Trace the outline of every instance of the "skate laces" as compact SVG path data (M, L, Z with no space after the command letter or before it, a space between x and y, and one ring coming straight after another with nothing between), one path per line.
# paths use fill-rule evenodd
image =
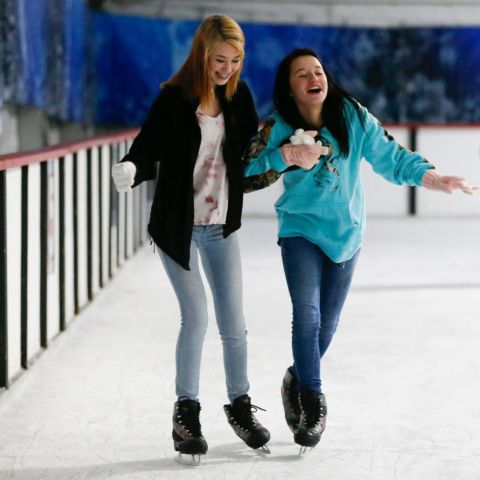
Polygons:
M179 423L185 426L185 427L192 435L197 437L201 436L201 427L200 423L199 418L201 407L199 403L189 399L179 400L178 415Z
M327 413L327 409L325 405L321 401L320 397L318 397L309 401L305 407L302 407L302 411L305 417L305 422L307 427L312 427L317 426L320 422L325 417Z
M295 414L299 415L301 412L299 400L298 395L298 391L293 384L288 384L287 389L287 397L291 408Z
M242 428L249 429L253 428L258 423L254 415L258 410L267 411L259 406L254 405L250 403L250 398L247 399L243 399L239 402L234 402L235 405L231 407L231 412L237 422Z

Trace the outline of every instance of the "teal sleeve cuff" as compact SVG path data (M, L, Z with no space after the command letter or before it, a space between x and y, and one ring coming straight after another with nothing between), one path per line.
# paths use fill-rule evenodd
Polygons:
M273 151L271 155L271 159L270 163L272 168L277 172L282 172L287 169L289 165L285 162L281 153L281 150L282 149L278 148Z
M416 186L422 186L422 179L424 175L427 170L435 168L434 165L431 164L427 162L419 168L417 172L416 177L414 180Z

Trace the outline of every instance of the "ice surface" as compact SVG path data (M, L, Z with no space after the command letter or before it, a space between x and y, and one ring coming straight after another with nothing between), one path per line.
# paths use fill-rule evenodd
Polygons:
M275 235L275 220L246 218L240 234L244 276L244 303L249 335L249 366L252 402L268 410L257 416L271 431L270 456L262 456L249 449L234 435L221 410L226 400L220 340L212 312L204 350L201 385L202 425L210 449L199 467L186 467L175 462L171 436L171 416L174 399L174 355L179 313L176 300L159 260L149 245L133 258L112 282L39 359L33 368L0 397L0 480L200 479L217 480L263 479L402 480L474 480L480 478L480 356L478 352L480 333L480 219L405 219L371 219L349 297L335 338L323 362L323 380L329 408L327 428L319 446L302 459L283 418L279 389L284 370L290 363L290 306Z

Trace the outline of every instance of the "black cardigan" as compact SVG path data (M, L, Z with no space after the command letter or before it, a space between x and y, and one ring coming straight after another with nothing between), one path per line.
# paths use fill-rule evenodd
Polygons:
M135 186L146 180L154 179L157 174L155 163L159 162L158 176L154 198L151 209L148 232L157 246L185 269L189 271L190 249L194 215L193 172L201 141L201 132L197 121L196 112L199 102L187 99L179 86L167 86L159 94L153 104L145 122L127 154L121 161L132 161L136 167ZM249 141L258 130L258 118L250 91L244 82L239 81L237 91L230 101L225 100L225 86L216 88L225 120L225 139L222 150L225 163L229 188L228 207L226 221L223 230L224 238L240 228L243 199L243 173L241 159Z

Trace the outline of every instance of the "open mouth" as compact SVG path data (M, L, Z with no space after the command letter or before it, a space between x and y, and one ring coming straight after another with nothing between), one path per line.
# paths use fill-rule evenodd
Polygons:
M307 90L308 95L309 94L319 94L321 91L320 87L313 87Z

